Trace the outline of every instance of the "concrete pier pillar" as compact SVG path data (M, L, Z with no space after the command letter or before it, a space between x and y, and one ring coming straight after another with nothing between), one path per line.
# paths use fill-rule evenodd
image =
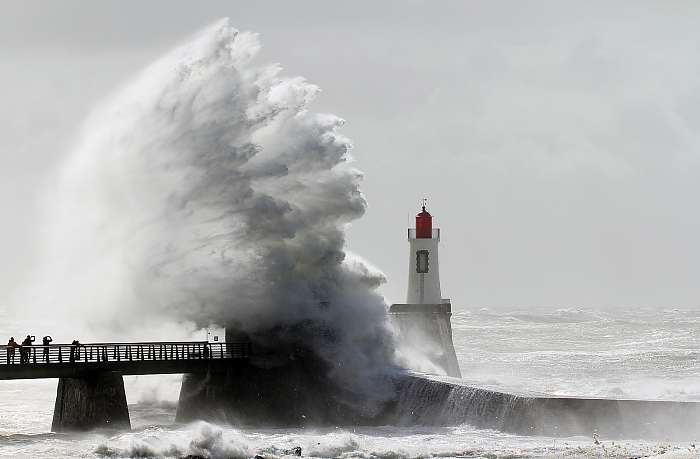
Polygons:
M79 378L59 378L52 425L52 432L83 431L98 428L121 429L127 430L131 428L122 374L113 372L102 372L92 374Z

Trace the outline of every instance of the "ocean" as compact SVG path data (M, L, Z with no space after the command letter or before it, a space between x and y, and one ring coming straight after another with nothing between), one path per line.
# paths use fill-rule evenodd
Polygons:
M465 458L590 457L624 458L637 457L700 458L700 437L671 442L636 438L609 438L603 431L584 436L562 438L513 435L464 425L445 427L330 427L315 429L245 429L202 422L180 425L174 423L180 376L124 377L133 429L129 432L94 432L82 434L50 434L56 384L54 380L0 381L0 456L36 458L183 457L190 455L217 458L250 457L292 457L293 448L300 446L304 457L371 458L397 458L458 457ZM454 314L452 320L455 345L464 380L475 385L509 391L558 395L700 401L700 311L671 309L597 311L573 308L536 312L525 310L505 311L473 308ZM5 314L0 330L5 335L17 332L19 324Z

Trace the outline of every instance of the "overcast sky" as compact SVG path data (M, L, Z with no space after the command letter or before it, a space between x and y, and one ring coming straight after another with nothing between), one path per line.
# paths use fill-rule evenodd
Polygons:
M286 75L302 75L324 89L312 110L335 113L348 121L345 133L354 140L356 165L366 173L363 188L370 205L366 216L351 227L348 246L384 271L390 282L382 289L389 301L404 302L407 273L406 225L424 195L442 231L441 262L443 296L452 297L455 309L486 307L604 307L621 306L700 307L700 218L697 205L700 182L700 2L498 2L492 1L426 2L267 2L83 1L37 2L0 2L0 239L0 301L30 270L42 230L38 205L62 160L68 154L89 109L160 54L218 18L229 17L236 28L259 32L264 48L258 62L281 62Z

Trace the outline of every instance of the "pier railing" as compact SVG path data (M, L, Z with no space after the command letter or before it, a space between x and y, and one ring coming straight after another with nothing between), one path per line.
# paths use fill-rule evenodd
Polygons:
M77 364L88 363L195 360L204 360L245 359L250 356L251 344L246 342L222 343L200 342L138 342L136 343L104 343L66 344L37 345L13 347L5 345L0 346L0 367L4 365L45 365L69 363Z

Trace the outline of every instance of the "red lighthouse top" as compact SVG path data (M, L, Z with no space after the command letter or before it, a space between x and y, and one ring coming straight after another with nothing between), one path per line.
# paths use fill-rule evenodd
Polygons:
M426 211L425 206L422 206L422 211L416 215L416 238L432 238L432 217L430 213Z

